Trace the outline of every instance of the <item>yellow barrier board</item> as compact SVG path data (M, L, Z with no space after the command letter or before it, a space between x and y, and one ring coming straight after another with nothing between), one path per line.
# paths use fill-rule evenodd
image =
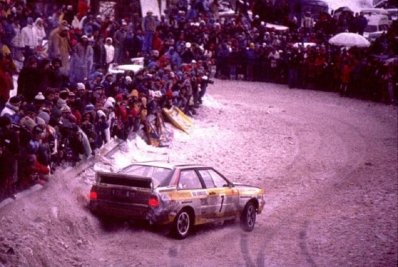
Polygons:
M174 107L169 108L171 109L163 108L163 112L170 122L177 128L189 134L189 131L193 125L193 120L177 107L172 106Z

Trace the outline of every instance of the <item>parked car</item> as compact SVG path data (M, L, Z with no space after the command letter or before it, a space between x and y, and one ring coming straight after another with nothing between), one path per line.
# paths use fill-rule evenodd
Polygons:
M383 8L363 8L365 9L361 9L360 13L368 19L368 21L375 17L382 17L386 19L387 20L387 24L389 25L393 22L392 21L389 16L389 14L387 10Z
M364 16L381 15L388 15L388 13L386 9L382 8L364 8L360 10L360 14L364 15Z
M398 8L387 8L386 10L388 14L390 20L393 21L397 21L398 19Z
M375 40L379 37L384 33L388 33L387 32L389 28L389 21L386 15L373 15L368 18L368 23L364 30L364 37L371 41L371 42Z
M96 183L91 187L89 209L101 219L108 218L120 218L132 220L142 220L154 225L171 225L172 232L177 238L182 239L188 235L194 225L231 220L240 219L242 227L245 231L252 231L256 221L256 215L262 212L264 205L264 190L258 187L231 182L215 169L209 166L192 164L173 164L165 162L143 162L130 165L116 173L96 172Z

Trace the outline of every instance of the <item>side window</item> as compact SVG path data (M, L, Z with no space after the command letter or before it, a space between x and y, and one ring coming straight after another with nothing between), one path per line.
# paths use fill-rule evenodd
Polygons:
M228 182L221 176L216 172L214 170L210 170L208 171L212 178L214 183L215 187L223 187L228 186Z
M202 187L202 185L199 179L199 178L194 170L187 170L181 172L179 181L178 186L179 189L201 189Z
M212 188L216 187L214 183L213 179L210 173L209 174L209 170L199 170L200 175L202 178L206 186L206 188Z

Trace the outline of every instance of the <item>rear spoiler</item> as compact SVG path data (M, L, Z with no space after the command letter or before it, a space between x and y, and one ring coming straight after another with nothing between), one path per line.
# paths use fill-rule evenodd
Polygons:
M116 173L98 172L96 174L96 183L115 185L127 186L143 188L153 188L152 178L132 175Z

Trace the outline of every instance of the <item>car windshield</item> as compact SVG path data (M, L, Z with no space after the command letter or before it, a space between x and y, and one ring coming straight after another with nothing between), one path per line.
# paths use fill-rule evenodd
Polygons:
M143 165L130 165L121 170L120 173L139 176L152 178L154 183L153 187L165 186L169 185L173 170L168 168L159 167Z

